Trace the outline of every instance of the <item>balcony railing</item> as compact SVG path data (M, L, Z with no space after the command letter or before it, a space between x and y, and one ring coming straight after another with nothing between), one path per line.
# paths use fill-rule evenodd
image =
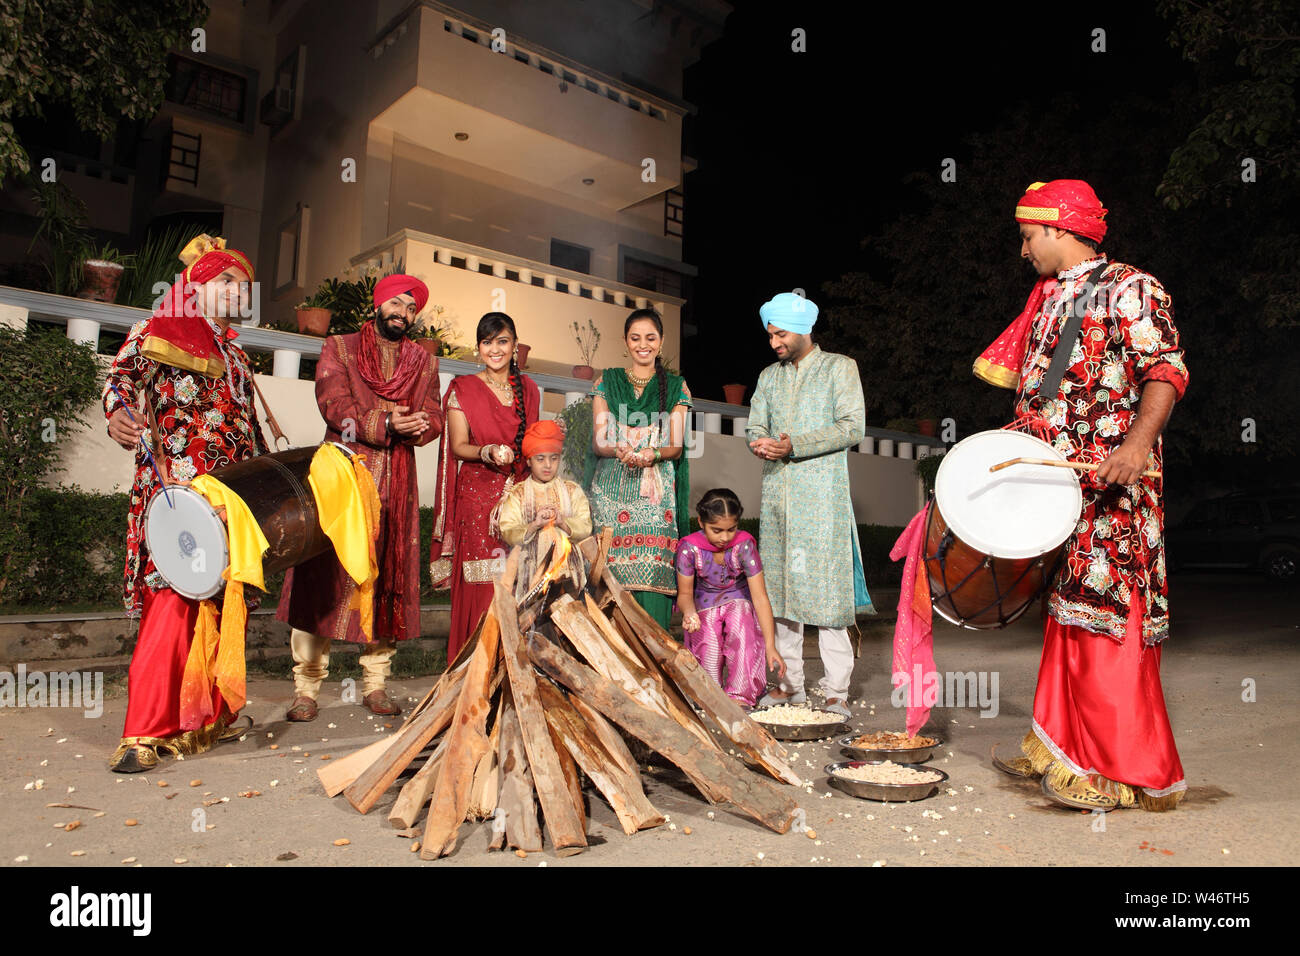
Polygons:
M395 261L393 250L403 242L415 242L435 247L437 264L557 291L566 291L572 295L629 308L654 307L662 313L665 303L680 307L686 302L681 298L570 270L444 237L404 228L350 259L352 270L389 269Z
M662 122L669 112L684 116L690 109L684 104L673 102L633 86L507 31L504 42L504 55L563 81L580 90L604 97ZM386 48L407 32L409 16L419 7L425 7L441 17L444 31L489 48L493 45L493 30L500 27L434 0L418 0L391 21L378 34L368 50L375 60L382 56Z
M0 286L0 324L22 325L29 320L66 326L67 337L97 347L101 328L124 333L149 315L148 310L4 286ZM273 354L274 376L296 378L301 358L319 358L323 338L251 326L240 328L239 343L246 351ZM856 451L888 457L917 458L943 453L946 445L937 438L870 427ZM744 437L750 407L695 398L691 429L704 434L724 434L724 418L732 435ZM542 393L562 396L565 406L586 398L592 385L588 380L529 371ZM444 389L453 376L477 372L481 367L476 363L440 357L439 370Z

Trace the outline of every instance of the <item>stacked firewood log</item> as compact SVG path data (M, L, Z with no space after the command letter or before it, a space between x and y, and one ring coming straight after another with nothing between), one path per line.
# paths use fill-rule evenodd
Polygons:
M547 526L511 552L491 606L474 635L399 730L318 772L330 797L341 792L357 811L365 814L407 773L388 818L395 828L420 836L422 859L436 859L455 850L463 822L490 820L492 849L542 850L544 834L557 855L577 854L587 847L583 775L608 803L627 835L666 822L645 795L638 765L624 737L635 738L679 767L710 804L733 806L780 834L789 829L797 807L789 792L772 781L798 785L783 748L712 680L690 653L667 634L614 579L605 565L610 533L573 545L561 530Z

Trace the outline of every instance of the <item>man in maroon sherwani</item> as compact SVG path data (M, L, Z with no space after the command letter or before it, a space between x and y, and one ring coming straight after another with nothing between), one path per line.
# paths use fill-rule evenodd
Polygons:
M377 283L374 297L377 314L358 333L329 337L324 341L316 376L316 397L327 428L324 440L343 443L362 455L374 479L382 507L379 535L375 548L379 572L374 592L373 642L361 649L364 705L375 714L390 715L401 712L384 689L397 641L419 637L419 528L417 482L414 448L438 438L443 428L437 360L407 337L430 294L424 283L409 275L391 275ZM315 719L320 683L327 677L330 645L335 638L359 644L365 640L355 602L356 585L331 551L289 571L276 617L292 625L291 646L294 659L295 698L286 716L295 722Z

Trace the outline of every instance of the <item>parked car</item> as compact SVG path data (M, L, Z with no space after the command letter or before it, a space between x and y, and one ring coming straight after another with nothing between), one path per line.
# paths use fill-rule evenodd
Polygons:
M1300 486L1257 493L1240 492L1202 501L1191 510L1185 519L1166 533L1167 561L1171 568L1259 568L1276 581L1295 582L1300 571Z

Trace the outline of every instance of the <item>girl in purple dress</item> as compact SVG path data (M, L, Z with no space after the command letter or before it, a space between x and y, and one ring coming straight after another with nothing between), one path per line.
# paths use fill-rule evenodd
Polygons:
M708 490L696 507L702 530L681 538L676 552L677 600L683 614L684 644L731 698L751 708L767 689L766 667L784 677L785 665L775 646L774 620L764 582L757 544L752 536L736 527L743 511L739 498L728 488Z

